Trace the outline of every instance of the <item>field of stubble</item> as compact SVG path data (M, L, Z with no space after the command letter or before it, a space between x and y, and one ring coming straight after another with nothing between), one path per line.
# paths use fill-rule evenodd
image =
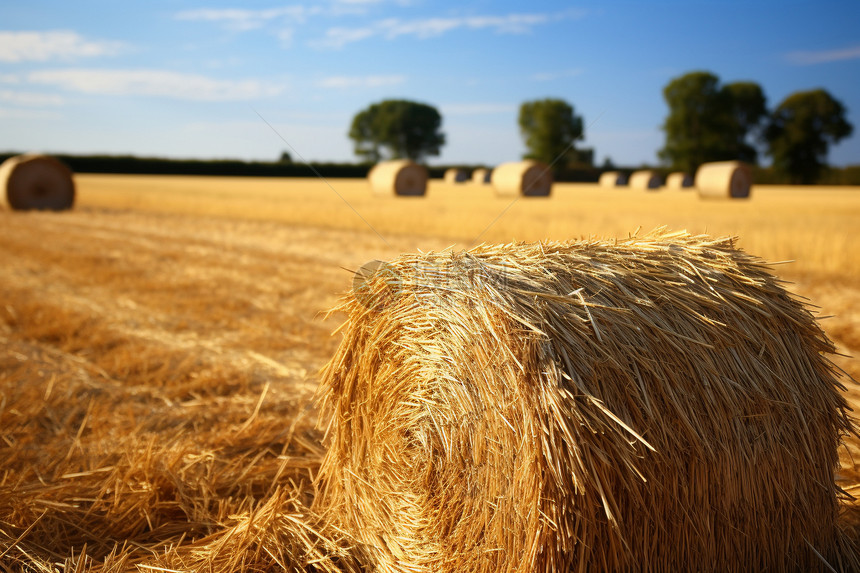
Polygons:
M860 380L860 315L860 257L856 232L860 221L860 189L755 188L750 201L705 202L689 192L606 190L586 185L555 185L552 199L500 199L489 188L432 181L426 198L372 197L364 181L79 175L77 208L70 213L0 213L0 570L124 571L138 564L143 570L260 570L290 563L328 542L336 554L337 534L312 528L306 518L313 495L312 481L323 452L312 399L318 372L339 342L332 334L342 317L326 315L362 263L416 250L462 249L479 242L622 236L659 227L739 237L739 246L769 261L790 290L817 306L822 326L841 352L833 361ZM851 457L860 464L860 447L852 440L843 450L843 467L835 477L850 491L859 480ZM860 390L846 377L846 397L860 414ZM321 568L344 566L321 556Z

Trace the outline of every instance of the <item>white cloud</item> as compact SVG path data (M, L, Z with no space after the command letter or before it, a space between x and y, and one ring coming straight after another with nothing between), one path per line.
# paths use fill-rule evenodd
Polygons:
M63 98L57 95L34 92L25 92L14 90L0 90L0 102L8 103L21 106L33 107L58 106L63 104Z
M338 49L347 44L359 41L373 36L377 34L376 30L372 28L356 28L334 27L327 30L324 38L311 43L311 45L316 47Z
M68 90L90 94L130 96L152 96L195 101L226 101L249 100L274 96L280 94L284 89L283 85L257 80L220 80L200 75L152 69L99 69L69 68L65 69L44 70L33 72L28 75L28 80L33 83L56 86Z
M294 33L294 30L291 28L282 28L276 35L280 43L283 48L288 48L292 45Z
M62 115L55 111L49 111L26 109L14 109L0 108L0 119L15 120L54 120L61 119Z
M413 4L415 0L334 0L331 5L328 14L335 16L367 14L373 7L386 3L393 3L402 6L407 6Z
M379 21L370 26L358 28L332 27L326 31L325 37L312 43L318 47L341 48L346 44L377 36L393 39L403 36L410 36L421 39L436 37L457 29L490 30L500 34L523 34L531 32L536 26L560 19L580 16L580 14L536 14L510 14L502 16L440 17L411 20L404 20L396 18L390 18Z
M529 34L536 26L564 19L578 19L585 15L583 11L569 10L556 13L517 13L502 15L435 17L407 20L396 18L387 18L365 26L357 27L335 26L327 29L323 37L310 42L310 46L339 49L348 44L376 36L392 39L402 36L410 36L422 39L437 37L456 29L491 30L500 34ZM309 17L322 14L333 17L367 13L369 8L392 0L334 0L327 8L316 6L309 8L299 5L257 10L238 8L202 8L182 11L173 15L176 20L216 23L231 31L241 32L258 29L277 23L304 23ZM293 30L289 25L277 34L284 48L292 44ZM403 6L411 4L413 0L393 0L395 4Z
M316 82L317 87L337 89L362 88L371 88L389 86L401 84L406 81L406 77L402 75L372 75L370 76L335 76L324 78Z
M834 62L847 60L860 59L860 45L846 48L830 50L814 51L800 51L792 52L786 55L786 59L791 63L797 65L810 65Z
M261 28L268 23L277 20L284 19L302 23L308 16L319 12L318 8L309 8L299 5L277 8L257 10L241 9L217 9L205 8L183 11L178 13L174 16L176 20L203 22L213 22L221 24L229 30L242 32Z
M559 79L580 76L583 72L583 68L577 68L575 69L571 69L554 72L542 72L533 74L531 78L536 81L551 81Z
M521 34L530 32L533 27L537 25L549 22L553 18L549 15L545 14L510 14L510 15L499 17L495 16L466 18L464 24L468 28L476 29L493 28L497 33Z
M0 83L7 84L19 84L23 81L19 75L11 74L0 74Z
M89 40L84 38L75 32L58 30L60 31L0 31L0 61L12 63L16 62L35 61L63 60L67 61L87 57L92 57L116 55L122 51L126 45L121 42Z
M377 30L387 38L391 39L401 36L413 36L422 39L439 36L449 31L464 26L464 19L458 18L429 18L420 20L402 21L396 18L392 18L381 21L377 25Z
M511 14L504 16L488 16L441 18L430 18L421 20L403 21L396 19L383 20L379 25L387 39L403 35L409 35L421 38L427 38L441 35L448 31L460 28L466 28L475 30L490 29L498 33L515 34L522 34L530 32L536 25L547 23L552 17L547 14Z
M454 115L473 115L504 114L515 113L517 109L517 105L501 103L470 103L468 104L444 104L440 106L443 116Z
M227 8L200 8L180 11L174 14L174 19L183 21L216 23L230 31L241 32L259 29L274 22L285 21L296 23L304 23L309 17L322 14L335 17L349 15L366 14L372 6L385 2L387 0L333 0L328 7L316 5L310 7L298 4L294 5L265 9ZM397 4L404 5L409 4L411 0L396 0Z
M234 68L234 69L244 64L244 59L234 56L229 57L212 59L208 60L203 63L204 67L211 70L216 70Z

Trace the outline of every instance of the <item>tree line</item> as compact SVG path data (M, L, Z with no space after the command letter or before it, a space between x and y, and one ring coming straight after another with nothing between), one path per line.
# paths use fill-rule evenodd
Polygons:
M841 102L823 89L796 92L788 96L774 110L768 110L765 93L757 83L748 81L722 84L715 74L705 71L694 71L671 80L662 93L670 111L662 126L666 140L658 155L665 168L693 173L702 163L726 160L740 160L756 165L762 152L771 158L775 178L806 184L818 182L825 173L829 146L851 135L853 127L846 119L847 111ZM417 161L439 155L445 140L440 112L430 104L398 99L375 103L355 115L349 133L356 155L371 163L384 159L409 158ZM584 138L584 121L571 104L563 99L548 98L523 102L519 107L518 126L527 150L523 158L540 160L558 170L593 169L593 149L576 148L576 143Z
M179 159L160 157L145 157L130 155L89 155L51 154L77 173L92 173L162 175L237 176L246 177L316 177L320 175L327 178L359 178L367 176L368 166L354 163L316 163L308 164L290 161L289 156L285 152L278 161L247 161L236 159ZM0 163L21 152L0 152Z
M664 89L663 94L670 111L663 127L667 141L658 154L663 161L681 170L692 172L704 162L738 159L757 165L760 149L771 158L774 172L794 183L810 184L819 181L827 165L827 156L830 146L851 135L853 127L846 119L846 108L823 88L797 92L787 96L772 112L767 109L766 97L761 87L753 82L737 82L721 85L718 77L711 72L697 71L673 79Z
M666 137L658 155L663 165L658 170L694 172L704 162L738 159L756 165L763 154L771 157L772 167L755 169L756 182L826 183L860 185L860 165L829 170L826 159L830 147L853 133L844 105L823 88L797 92L786 97L775 109L769 110L764 90L754 82L721 83L716 74L696 70L673 79L662 90L669 112L661 127ZM294 163L287 151L276 161L170 159L153 157L56 155L76 172L301 177L365 177L371 165L383 159L408 158L419 161L439 155L446 141L440 112L431 104L392 98L372 104L354 115L348 134L354 145L354 152L364 163ZM539 160L553 167L558 181L596 181L601 171L615 167L608 159L601 167L594 166L594 150L576 146L585 137L584 120L571 103L557 97L526 101L520 105L517 123L526 148L524 158ZM433 178L444 172L445 166L430 167ZM0 153L0 161L18 153Z

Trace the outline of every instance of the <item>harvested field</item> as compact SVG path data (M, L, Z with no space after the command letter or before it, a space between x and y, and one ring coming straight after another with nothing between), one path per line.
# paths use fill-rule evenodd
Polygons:
M249 571L288 568L324 548L337 557L342 540L307 516L315 493L311 484L323 454L312 398L319 370L335 351L339 338L330 336L343 317L322 315L351 284L353 271L371 259L388 260L403 252L467 247L477 242L620 236L665 225L671 229L739 236L738 246L771 261L795 260L775 267L790 289L820 307L821 324L842 354L833 361L860 380L860 330L860 258L855 228L860 217L860 190L756 187L747 202L702 202L693 194L644 194L589 185L555 184L551 200L535 202L495 197L491 188L452 186L431 180L425 197L408 201L371 195L365 180L342 181L77 175L77 209L66 213L0 211L0 471L0 571L41 570L122 571L138 563L151 569ZM860 482L849 452L860 464L860 449L853 440L843 450L838 483L850 491ZM856 384L847 383L846 397L857 412L860 400ZM319 568L348 569L349 560L320 560Z

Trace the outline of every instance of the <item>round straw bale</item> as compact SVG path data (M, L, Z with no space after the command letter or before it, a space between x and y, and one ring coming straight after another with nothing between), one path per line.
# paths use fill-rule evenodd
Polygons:
M368 180L374 192L380 194L404 196L423 196L426 192L428 173L426 167L409 160L392 160L379 163L372 168L368 174Z
M750 196L752 181L752 171L748 165L739 161L726 161L701 164L697 171L695 179L695 185L701 198L746 198Z
M629 186L634 189L649 190L659 189L661 187L662 183L660 176L656 172L649 170L641 170L632 173L629 179Z
M627 184L627 177L623 173L616 171L603 172L599 179L599 185L603 187L610 187L623 186Z
M675 172L668 175L666 181L665 185L667 189L677 190L680 189L689 189L693 188L694 182L693 178L690 174L682 172Z
M858 564L847 537L837 525L837 492L833 477L839 440L852 427L833 367L824 354L834 350L808 310L782 287L762 262L735 248L732 240L658 232L645 237L620 240L482 246L469 251L405 255L385 264L385 272L362 276L360 293L349 293L339 309L347 313L341 344L322 374L320 397L329 422L326 454L318 477L315 507L360 547L368 570L424 572L695 571L790 570L824 570L821 557L834 565Z
M75 199L75 186L71 170L64 164L52 157L38 154L25 154L9 158L0 165L0 183L4 191L3 195L10 208L17 210L29 210L33 209L57 211L71 209Z
M464 182L469 180L469 173L464 169L455 168L451 168L446 170L444 174L444 180L446 183L453 184Z
M502 164L493 169L491 177L491 182L497 194L507 196L521 195L526 196L549 196L553 181L552 174L548 166L544 163L532 160L527 160L519 162L511 162Z
M482 184L490 183L492 171L484 168L478 168L473 171L471 179L473 183Z

